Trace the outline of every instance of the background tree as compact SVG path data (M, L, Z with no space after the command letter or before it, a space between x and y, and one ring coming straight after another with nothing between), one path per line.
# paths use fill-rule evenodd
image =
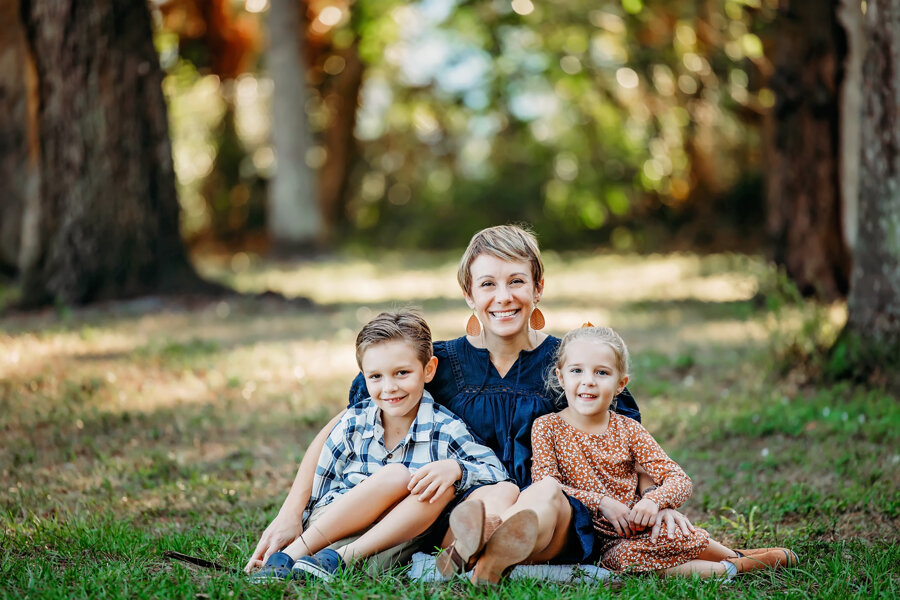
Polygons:
M38 194L38 147L35 137L36 96L34 67L29 54L19 14L19 2L2 2L0 6L0 200L0 273L15 274L21 268L22 258L30 253L27 248L23 256L22 242L26 216L33 213Z
M833 352L834 367L848 370L857 376L897 379L897 366L900 362L900 113L900 0L869 0L863 20L863 36L866 41L865 57L862 63L862 90L861 138L858 233L854 249L852 277L848 306L848 323Z
M21 14L36 67L40 105L38 120L42 171L37 233L39 254L23 273L23 304L32 305L59 302L72 304L157 291L210 289L197 278L187 259L179 232L179 213L168 134L166 107L161 89L162 75L153 43L149 10L143 2L104 0L95 2L24 0Z
M771 85L776 98L769 135L770 152L767 187L768 227L774 243L774 258L795 282L802 293L832 300L846 295L849 281L850 260L841 225L841 180L840 95L844 62L847 51L846 34L838 22L838 0L789 0L781 3L776 21L773 60L775 70Z

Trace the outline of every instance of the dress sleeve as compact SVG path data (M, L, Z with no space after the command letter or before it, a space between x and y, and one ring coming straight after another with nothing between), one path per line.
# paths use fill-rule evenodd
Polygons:
M678 508L689 498L692 492L692 481L679 465L670 458L647 430L639 424L633 422L630 426L631 449L635 459L646 471L659 487L644 496L657 504L660 509L667 508Z
M641 416L639 408L635 399L627 387L615 397L616 404L614 409L617 413L630 418L639 423L641 423Z
M602 514L600 503L605 494L598 492L576 488L568 485L560 471L554 443L555 432L551 421L545 417L541 417L534 422L532 429L532 480L536 482L547 477L551 477L560 483L564 492L582 502L591 512L596 517Z
M369 396L362 373L358 373L352 382L349 394L348 404L347 407L350 408L361 403L369 397Z

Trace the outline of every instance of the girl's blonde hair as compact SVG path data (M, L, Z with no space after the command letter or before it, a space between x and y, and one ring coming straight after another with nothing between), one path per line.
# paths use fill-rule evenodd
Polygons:
M555 373L556 369L562 370L566 357L566 352L570 343L579 340L588 340L608 345L614 352L616 361L615 368L620 379L628 375L630 367L629 353L625 342L617 332L608 327L584 326L567 333L559 344L552 367L547 376L547 385L558 397L565 392ZM611 407L615 407L615 401Z
M394 312L383 312L367 323L358 334L356 341L356 359L361 370L362 368L362 358L366 350L377 344L390 341L406 341L414 348L418 359L425 365L433 355L433 348L430 328L422 316L412 309L404 309Z
M487 254L505 261L520 261L529 263L535 286L538 286L543 278L544 269L540 254L540 250L534 234L523 226L515 225L501 225L484 229L478 232L473 236L460 261L457 275L459 284L466 295L471 295L471 264L480 254Z

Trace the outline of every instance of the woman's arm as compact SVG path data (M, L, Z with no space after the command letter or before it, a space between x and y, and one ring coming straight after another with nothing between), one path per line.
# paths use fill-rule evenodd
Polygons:
M317 462L328 436L345 411L341 412L322 428L307 448L287 497L277 515L264 531L256 547L245 568L247 572L261 565L271 554L280 550L293 541L302 533L302 514L310 497Z

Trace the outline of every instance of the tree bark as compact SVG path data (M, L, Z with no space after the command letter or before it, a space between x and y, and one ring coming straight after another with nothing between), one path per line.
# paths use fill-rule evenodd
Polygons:
M153 43L149 10L144 2L127 0L22 0L22 16L36 68L40 105L38 117L42 172L38 221L39 252L33 264L23 272L23 305L30 306L51 303L79 304L97 300L171 291L209 291L190 266L179 232L179 213L169 139L166 107L161 87L162 73Z
M782 0L778 18L777 46L773 58L775 69L772 84L776 99L771 130L767 194L769 208L768 230L774 241L774 259L797 284L802 293L830 300L845 296L848 289L850 258L841 228L839 94L846 40L836 16L839 0Z
M303 53L304 43L301 24L300 3L296 0L272 0L269 13L270 48L268 55L268 68L274 84L272 138L276 156L276 172L270 190L268 226L273 247L276 251L311 248L322 240L322 220L319 209L316 173L307 163L307 152L312 146L306 109L308 97L305 74L307 68Z
M324 133L324 140L327 153L327 159L320 172L320 198L319 203L327 232L331 232L342 218L346 204L350 178L350 170L355 156L356 140L354 133L361 86L363 78L364 67L358 52L358 44L356 42L338 54L345 59L345 66L342 72L332 78L325 94L325 101L330 113L329 126Z
M848 303L848 322L842 338L838 343L836 356L851 363L855 374L878 374L897 378L897 368L900 363L900 0L869 0L863 25L867 48L862 70L862 98L858 233L854 252L851 288Z
M19 2L0 2L0 200L0 272L15 273L22 269L23 227L38 197L38 145L36 139L36 115L37 101L36 78L19 14Z

